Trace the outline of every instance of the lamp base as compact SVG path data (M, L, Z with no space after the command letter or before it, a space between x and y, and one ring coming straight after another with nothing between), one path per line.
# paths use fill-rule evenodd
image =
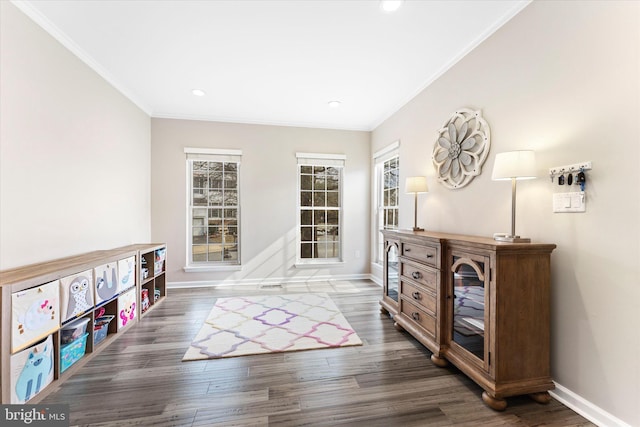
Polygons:
M520 243L528 243L532 242L530 238L522 238L519 236L498 235L494 235L494 240L503 242Z
M424 231L424 228L417 227L413 227L412 230L415 231Z

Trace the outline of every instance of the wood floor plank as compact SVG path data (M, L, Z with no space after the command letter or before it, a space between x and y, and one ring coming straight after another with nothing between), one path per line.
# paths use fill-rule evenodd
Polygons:
M481 401L482 390L454 367L439 368L431 363L429 351L408 334L395 330L392 319L379 312L380 287L367 280L288 284L279 289L260 289L256 287L235 287L172 289L168 297L122 336L89 361L43 400L44 404L69 403L71 411L71 425L105 427L120 426L284 426L400 426L404 427L445 426L594 426L585 419L553 399L549 405L540 405L527 397L509 397L506 412L494 412ZM182 362L182 357L210 311L217 298L230 296L271 295L303 292L327 292L364 343L360 346Z

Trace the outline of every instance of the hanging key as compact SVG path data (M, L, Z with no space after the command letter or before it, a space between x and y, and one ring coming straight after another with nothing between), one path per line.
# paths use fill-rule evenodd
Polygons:
M585 186L586 182L586 176L583 169L582 168L578 174L577 173L576 179L576 183L580 185L581 191L584 191Z

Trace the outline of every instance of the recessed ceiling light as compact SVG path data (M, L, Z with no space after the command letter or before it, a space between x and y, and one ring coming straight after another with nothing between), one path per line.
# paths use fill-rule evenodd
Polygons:
M328 105L333 108L338 108L341 104L341 102L339 101L333 100L335 101L330 101L329 100Z
M206 93L202 90L198 89L193 89L192 92L193 95L198 96L200 97L205 96Z
M399 9L403 2L403 0L384 0L380 2L380 8L385 12L393 12Z

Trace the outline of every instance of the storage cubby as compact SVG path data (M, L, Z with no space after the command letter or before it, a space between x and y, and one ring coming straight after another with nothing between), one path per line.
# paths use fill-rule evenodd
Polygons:
M148 293L151 308L166 296L166 281L164 275L164 264L166 249L165 244L136 244L110 250L102 250L66 258L0 271L0 396L2 404L15 403L38 403L52 388L50 384L63 381L79 369L98 352L140 320L140 296L143 289ZM143 279L141 273L142 259L150 264L149 276ZM156 290L160 290L161 299L155 300L153 296ZM99 335L95 329L97 319L102 327Z
M139 314L141 317L145 315L158 303L166 296L166 283L165 274L166 252L166 246L162 245L154 247L149 247L145 250L140 251L141 264L139 273L141 286L140 286L138 299L139 303Z

